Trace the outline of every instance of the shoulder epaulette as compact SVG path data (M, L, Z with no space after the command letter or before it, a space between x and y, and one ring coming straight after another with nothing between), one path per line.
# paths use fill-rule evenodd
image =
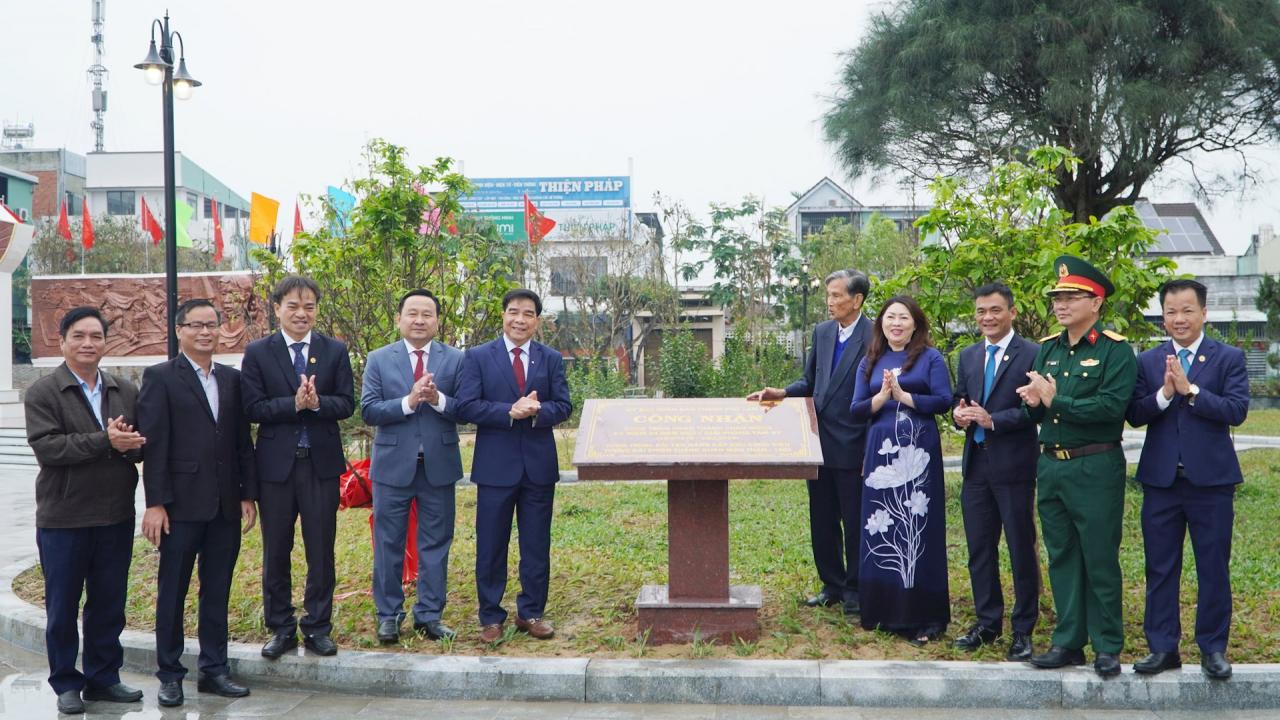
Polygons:
M1111 330L1104 330L1103 333L1104 335L1113 340L1119 342L1126 342L1127 338L1124 336Z
M1037 344L1043 344L1049 341L1059 337L1060 333L1056 333L1049 335L1039 339Z

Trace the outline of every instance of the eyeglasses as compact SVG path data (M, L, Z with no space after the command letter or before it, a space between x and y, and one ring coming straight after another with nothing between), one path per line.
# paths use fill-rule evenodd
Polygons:
M1097 296L1085 293L1060 293L1054 295L1052 301L1055 304L1064 304L1074 302L1083 299L1091 299Z
M202 330L214 331L222 324L218 322L189 322L187 323L180 323L179 325L193 330L198 332Z

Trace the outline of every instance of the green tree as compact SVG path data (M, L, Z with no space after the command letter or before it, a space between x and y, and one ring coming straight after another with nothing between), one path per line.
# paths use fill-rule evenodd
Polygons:
M1029 152L1031 164L1012 162L994 168L986 180L972 186L954 177L937 179L931 187L936 200L933 210L916 222L919 229L939 241L922 247L922 261L904 268L877 292L879 299L904 291L917 298L931 323L933 338L944 348L950 338L961 334L957 347L977 333L973 323L972 290L996 279L1006 283L1014 292L1018 313L1014 329L1034 340L1057 328L1046 291L1057 280L1052 264L1062 253L1083 257L1107 273L1117 290L1103 305L1103 319L1138 343L1156 331L1143 317L1143 310L1162 282L1171 278L1175 265L1170 259L1144 256L1155 240L1155 233L1144 226L1131 207L1118 207L1101 220L1092 219L1087 223L1073 223L1068 213L1054 205L1051 197L1060 166L1078 163L1065 148L1045 147Z
M289 257L278 257L260 248L253 253L265 271L259 282L264 291L292 270L312 277L326 293L320 305L316 324L322 331L344 339L351 351L358 396L366 354L398 337L394 320L400 295L416 286L429 288L441 299L440 339L455 344L473 344L497 333L501 326L501 296L514 285L513 274L519 259L519 248L502 241L488 222L463 214L458 200L470 189L466 179L454 170L451 158L438 158L431 166L409 167L405 148L375 138L364 150L369 173L347 184L358 200L343 229L328 199L319 201L325 221L316 231L300 234L289 247Z
M674 398L691 398L708 397L715 371L711 363L707 347L685 328L663 332L661 352L658 360L659 386L664 396Z
M1021 2L1006 0L909 0L872 18L870 30L847 56L838 93L825 117L826 135L851 173L893 169L926 177L938 172L982 172L995 162L1021 158L1028 148L1050 144L1068 147L1081 161L1056 167L1052 198L1079 223L1136 200L1151 177L1173 158L1194 164L1199 153L1232 152L1273 141L1280 133L1275 111L1280 105L1280 6L1273 0L1081 0L1077 2Z
M1267 332L1272 338L1280 333L1280 280L1273 276L1265 275L1260 278L1255 306L1260 311L1267 315Z
M711 203L710 224L691 222L678 241L677 251L698 253L699 259L686 261L678 266L684 280L694 280L709 263L716 278L708 291L711 301L726 307L733 323L742 323L749 335L759 334L769 321L778 318L781 308L774 304L785 292L787 279L795 275L794 241L785 219L785 211L779 208L765 210L760 200L748 195L737 206Z
M709 379L708 394L715 397L742 397L760 388L768 386L785 387L800 374L800 363L774 335L766 334L754 340L749 340L738 333L732 333L726 338L724 353Z

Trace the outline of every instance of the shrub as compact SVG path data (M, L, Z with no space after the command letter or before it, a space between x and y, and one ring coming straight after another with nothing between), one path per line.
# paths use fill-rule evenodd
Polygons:
M570 363L566 373L573 408L573 412L566 427L578 427L584 401L590 399L623 397L626 386L626 376L616 368L609 358L598 357L577 359Z

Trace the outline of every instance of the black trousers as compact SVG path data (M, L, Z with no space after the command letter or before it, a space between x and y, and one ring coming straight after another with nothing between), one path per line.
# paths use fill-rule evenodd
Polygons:
M847 600L858 600L858 577L861 524L859 517L861 511L862 479L858 469L844 469L821 466L817 480L807 480L812 551L816 567L824 590L828 595Z
M1010 619L1013 632L1031 633L1038 619L1041 582L1035 526L1035 482L1008 483L992 477L986 450L973 445L960 494L969 559L968 563L977 621L983 627L1001 633L1005 606L999 571L999 541L1003 529L1009 552L1014 586L1014 607Z
M119 637L125 625L125 605L133 540L133 519L115 525L74 528L37 528L36 535L40 561L44 577L47 624L45 633L46 649L50 670L48 682L56 693L88 687L105 688L120 682L119 671L123 663L123 649ZM82 674L76 667L80 638L77 618L82 592L85 598L83 609L84 650Z
M229 672L227 658L228 636L228 605L230 588L241 541L240 520L229 521L220 514L212 520L205 522L170 521L170 534L161 536L156 617L157 678L162 682L181 681L187 672L180 660L184 649L183 611L192 574L198 558L199 566L198 628L199 647L198 668L202 675L225 675Z
M300 627L304 635L329 635L332 629L331 619L335 584L334 550L339 493L338 478L319 478L309 458L297 458L285 483L263 479L259 484L259 508L263 547L263 587L265 624L273 634L292 633ZM302 527L302 535L307 565L304 596L304 616L300 622L296 619L292 596L291 557L294 545L295 525L300 516Z

